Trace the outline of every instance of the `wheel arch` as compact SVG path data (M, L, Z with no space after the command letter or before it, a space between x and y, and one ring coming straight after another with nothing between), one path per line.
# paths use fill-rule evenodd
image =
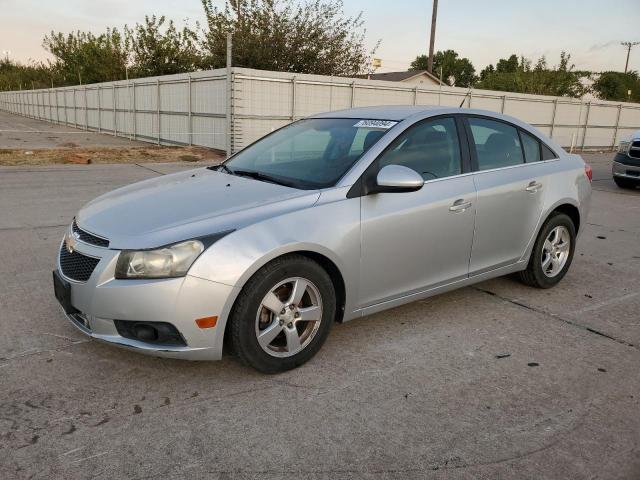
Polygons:
M276 254L272 253L263 257L257 262L253 264L251 270L244 275L240 283L238 293L234 298L229 310L229 313L224 326L223 341L224 348L229 347L229 338L228 340L230 322L228 321L232 314L234 307L239 296L249 280L264 266L276 260L289 255L301 255L314 261L320 265L328 274L334 286L336 295L336 314L335 321L341 323L344 317L346 301L346 285L343 273L334 260L327 255L317 250L306 248L290 248Z
M578 233L581 225L581 218L580 209L574 199L562 199L554 204L542 215L538 224L534 232L520 261L523 265L522 269L525 268L528 262L536 240L547 220L556 212L560 212L569 216L573 222L576 229L576 234Z

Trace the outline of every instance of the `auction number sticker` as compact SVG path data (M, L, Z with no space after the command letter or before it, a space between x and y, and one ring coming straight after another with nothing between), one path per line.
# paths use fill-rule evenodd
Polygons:
M399 122L394 121L380 120L362 120L354 125L354 127L363 128L371 128L382 129L386 130L392 127Z

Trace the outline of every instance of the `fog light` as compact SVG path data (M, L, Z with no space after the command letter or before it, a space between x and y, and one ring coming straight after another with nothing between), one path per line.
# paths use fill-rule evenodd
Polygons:
M138 324L134 326L134 331L135 335L139 340L144 341L154 341L158 339L158 333L156 329L151 326L144 324Z

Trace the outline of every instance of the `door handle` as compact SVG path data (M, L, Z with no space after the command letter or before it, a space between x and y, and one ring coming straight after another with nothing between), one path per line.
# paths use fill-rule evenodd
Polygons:
M540 183L536 181L531 181L525 190L530 193L536 193L540 190L542 189L543 185Z
M472 202L468 201L464 199L457 199L449 208L449 210L454 213L459 213L463 212L467 209L472 206Z

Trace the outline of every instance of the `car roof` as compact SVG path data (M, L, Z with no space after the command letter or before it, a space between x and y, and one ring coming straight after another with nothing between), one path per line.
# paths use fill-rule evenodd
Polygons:
M417 114L429 112L434 114L439 111L451 113L451 107L425 106L399 106L377 106L353 108L322 113L310 116L310 118L356 118L386 120L401 121Z

